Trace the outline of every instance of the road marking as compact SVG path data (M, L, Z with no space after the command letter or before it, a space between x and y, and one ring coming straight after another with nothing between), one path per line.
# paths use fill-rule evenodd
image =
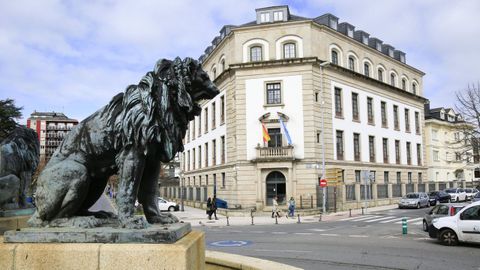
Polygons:
M273 234L287 234L287 232L270 232Z
M298 232L299 233L295 233L293 234L300 235L311 235L314 233L310 233Z
M382 220L390 219L394 218L398 218L394 216L390 216L388 217L379 218L375 219L366 221L364 222L371 223L369 222L374 222Z
M379 216L369 216L371 217L366 217L354 220L351 220L354 222L363 221L376 218L381 217Z
M423 224L423 220L418 222L413 223L413 225L422 225Z
M341 221L354 220L352 219L362 218L366 216L354 216L356 217L352 217L341 219L339 220Z
M348 235L348 237L355 238L367 238L370 236L366 235Z
M318 235L325 236L340 236L337 234L320 234Z
M256 251L273 252L280 252L297 253L308 253L313 251L296 250L292 250L278 249L273 250L267 249L253 249Z
M326 231L326 229L310 229L308 230L320 232Z
M389 220L381 221L378 223L387 223L396 221L404 219L402 218L404 217L400 218L397 218Z
M266 232L264 231L251 231L251 233L255 233L262 234Z
M408 223L415 221L422 220L423 219L421 216L420 218L410 219L407 220L407 224ZM402 224L403 221L398 221L400 222L395 222L395 224Z

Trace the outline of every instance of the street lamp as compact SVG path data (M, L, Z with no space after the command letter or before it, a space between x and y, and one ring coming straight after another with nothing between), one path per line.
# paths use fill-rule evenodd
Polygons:
M180 174L180 185L181 191L180 189L181 195L181 210L183 213L184 209L184 175L182 171Z

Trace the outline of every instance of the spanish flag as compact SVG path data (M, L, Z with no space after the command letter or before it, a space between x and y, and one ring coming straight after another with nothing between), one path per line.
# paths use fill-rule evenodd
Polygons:
M266 128L262 122L262 130L263 136L263 140L265 143L269 141L270 141L270 137Z

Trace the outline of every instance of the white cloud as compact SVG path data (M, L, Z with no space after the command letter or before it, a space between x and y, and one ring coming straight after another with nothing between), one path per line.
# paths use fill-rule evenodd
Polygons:
M242 24L255 19L255 8L282 4L286 2L249 0L241 1L197 1L193 0L175 1L134 0L124 1L28 1L5 1L0 4L0 77L0 100L9 97L16 99L18 105L26 107L23 115L27 116L34 110L64 110L67 115L82 119L102 106L116 93L122 91L128 84L136 83L145 72L152 68L157 59L190 56L199 57L224 24ZM368 1L305 0L290 2L290 10L298 16L313 17L329 12L388 43L407 53L407 62L427 73L424 79L425 96L432 100L432 106L449 106L453 105L451 92L463 88L468 84L480 80L480 71L477 67L480 57L476 50L480 40L480 25L478 17L479 1L412 0Z

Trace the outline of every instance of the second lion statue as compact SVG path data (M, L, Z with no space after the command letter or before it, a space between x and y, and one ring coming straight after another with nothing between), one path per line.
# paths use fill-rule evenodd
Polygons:
M84 120L67 135L38 178L36 195L37 209L29 221L29 226L63 226L92 227L100 225L105 218L110 216L105 213L92 213L87 210L94 204L104 191L108 179L111 175L118 174L119 182L117 197L118 217L114 217L119 226L127 228L144 228L148 225L143 218L134 215L136 197L143 206L144 213L148 223L173 223L179 221L172 214L159 212L157 200L158 179L161 162L167 162L173 159L177 152L183 151L183 140L189 121L201 112L198 101L215 97L219 92L199 63L191 58L181 59L177 57L172 61L164 59L158 61L153 71L147 73L138 84L128 86L124 92L117 95L105 106Z

